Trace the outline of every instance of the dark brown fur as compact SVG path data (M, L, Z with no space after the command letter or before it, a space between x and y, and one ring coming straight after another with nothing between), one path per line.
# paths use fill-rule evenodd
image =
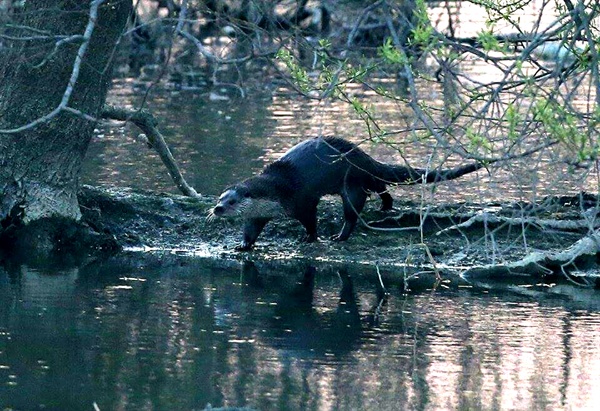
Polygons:
M354 144L342 139L333 137L319 137L301 142L292 148L278 160L267 166L261 174L245 180L227 189L221 196L218 203L212 211L212 216L231 216L238 215L245 218L243 243L239 249L246 250L250 249L268 221L282 213L298 220L306 228L306 241L313 241L317 240L317 205L321 197L328 194L339 194L343 199L344 224L340 232L334 239L338 241L344 241L348 239L356 224L369 193L377 193L382 201L381 210L390 210L393 205L393 199L386 189L388 184L415 184L424 181L428 183L454 179L483 167L482 163L472 163L465 166L444 170L427 170L386 164L376 161Z

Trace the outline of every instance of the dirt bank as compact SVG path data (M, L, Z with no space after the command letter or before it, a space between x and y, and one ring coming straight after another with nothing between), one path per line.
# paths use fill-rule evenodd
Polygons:
M588 195L566 198L547 199L540 205L518 203L477 205L473 204L441 205L425 209L414 203L397 201L392 212L379 212L377 200L369 201L363 215L364 219L383 231L359 227L347 242L339 243L328 240L341 228L341 204L335 199L322 201L319 208L319 242L308 244L300 241L304 229L295 221L285 219L269 223L253 251L241 253L233 249L241 240L242 222L222 219L207 223L206 216L216 199L209 196L197 199L175 195L135 191L123 188L104 188L84 186L80 196L84 221L97 231L109 234L123 247L128 249L167 252L195 256L258 261L303 261L368 265L401 270L405 273L426 272L435 275L475 275L481 278L504 277L516 275L549 282L560 281L568 267L569 281L583 279L593 285L598 279L595 253L588 253L577 258L574 264L562 268L551 262L530 264L523 269L509 264L529 257L533 253L559 253L585 236L586 228L573 223L581 220L581 214L596 212L596 198ZM549 221L570 222L560 230L546 228ZM518 219L516 215L536 216L534 220ZM489 267L502 267L498 271Z

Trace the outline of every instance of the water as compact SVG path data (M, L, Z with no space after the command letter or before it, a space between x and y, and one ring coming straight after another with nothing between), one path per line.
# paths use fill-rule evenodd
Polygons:
M554 287L546 292L507 284L492 284L492 289L461 287L405 290L396 279L400 273L388 273L389 300L380 307L372 267L353 274L350 282L331 268L317 267L312 288L305 268L274 265L256 268L235 263L181 260L143 261L123 259L76 269L45 272L28 267L16 267L0 272L0 408L73 410L98 408L102 410L191 410L214 406L246 406L262 410L452 410L596 410L600 401L600 303L597 291ZM364 122L344 103L299 98L268 66L240 72L248 95L242 99L234 88L179 90L166 83L152 89L145 99L148 83L130 79L116 79L108 102L127 107L139 107L142 101L160 121L160 128L190 184L203 194L219 194L226 185L250 176L302 139L327 133L358 141L367 136ZM483 171L437 186L434 199L446 202L536 200L548 194L572 194L582 190L597 192L597 181L567 170L561 155L550 150L530 159L492 167L490 175ZM133 138L140 132L133 125L101 124L90 146L83 172L83 183L177 192L157 156ZM350 84L348 93L375 107L376 120L385 129L412 129L414 116L404 104L382 99L365 87ZM380 161L424 166L436 149L428 142L417 142L406 131L395 140L404 153L380 145L366 144L362 147ZM458 36L477 36L486 14L461 1L462 13L455 27ZM499 80L490 66L474 64L462 69L477 81ZM439 85L417 83L420 98L439 103L443 96ZM448 24L443 5L430 9L431 19L441 31ZM425 195L419 188L397 188L393 196L418 200ZM373 81L393 90L395 79L382 77ZM211 92L229 98L222 102L210 98ZM431 159L436 166L443 158L439 151ZM586 96L575 104L587 104Z
M244 72L249 80L246 98L242 98L233 90L216 90L229 97L229 101L210 101L210 90L179 90L167 85L156 86L144 100L149 83L128 79L116 80L109 98L110 103L128 107L139 107L143 102L160 121L159 126L189 184L202 194L218 195L229 185L256 174L267 164L275 160L296 143L318 135L336 135L359 143L368 135L364 124L348 104L337 101L316 101L298 97L292 89L279 79L262 86L252 80L258 78L268 81L269 73ZM598 180L594 170L570 169L566 163L555 160L558 154L549 149L528 159L496 164L488 172L484 170L422 190L411 187L392 188L392 195L417 201L454 202L535 201L549 195L573 195L581 191L597 192ZM100 125L88 151L82 174L82 183L97 185L113 185L177 193L177 189L157 155L134 138L141 132L134 126L113 122ZM429 161L435 166L453 167L467 162L455 156L447 160L431 141L418 141L407 131L387 139L397 148L366 142L361 147L376 159L387 163L410 164L415 167L426 167ZM375 108L379 124L386 130L411 129L415 116L402 104L384 99L358 85L352 85L352 94ZM432 101L440 100L440 91L427 84L423 84L422 96ZM392 89L396 85L388 79L378 79L381 84Z
M214 74L208 70L191 84L194 89L164 83L148 88L152 82L129 79L116 79L108 99L110 103L127 107L148 107L160 122L159 126L190 184L200 193L217 195L228 185L255 174L297 142L320 134L340 136L358 142L368 137L368 129L349 104L338 101L318 101L300 97L270 65L252 67L219 67L218 75L221 83L239 83L246 93L243 98L235 87L208 87L205 82ZM414 188L396 188L392 194L415 200L484 202L520 200L535 201L548 195L572 195L581 191L598 192L598 174L593 170L579 170L568 166L570 153L555 147L540 152L527 159L495 164L488 174L483 170L455 181L439 184L433 193L424 193ZM88 153L84 167L82 181L89 184L128 186L159 191L177 192L158 156L134 139L140 132L135 126L114 123L100 125ZM408 163L417 167L445 165L451 167L464 160L453 156L446 158L448 151L430 140L421 141L410 131L422 126L406 103L383 98L364 85L348 84L346 92L371 109L376 122L385 130L404 130L387 138L395 147L366 143L362 147L378 160L391 163ZM478 37L489 15L479 6L466 2L432 2L428 9L431 22L441 32L448 32L450 24L458 37ZM522 5L516 20L524 33L549 28L556 18L546 1L535 0ZM422 79L435 77L438 64L423 58L418 68L423 78L417 78L417 93L421 100L439 108L443 107L444 91L440 83ZM503 74L493 65L467 57L460 65L460 72L468 77L467 84L502 82ZM372 86L382 86L393 93L402 94L393 72L388 76L382 71L369 80ZM594 99L594 87L569 92L573 106L584 108ZM495 35L515 34L517 27L497 21L493 28ZM517 147L516 152L538 145L536 130L531 130L523 147ZM497 130L492 121L484 134L494 137L494 133L506 134L506 130ZM534 74L540 66L525 63L522 69ZM558 86L550 79L544 86L553 89ZM551 68L552 62L537 62ZM228 100L211 99L212 94ZM443 120L434 116L433 120L443 124ZM451 24L448 15L450 9L453 16ZM452 137L447 144L456 144ZM532 102L523 101L525 108Z
M263 410L374 410L437 410L460 409L507 410L593 410L600 401L600 305L598 301L535 296L522 292L489 292L474 288L452 286L431 291L418 287L407 293L396 279L399 273L384 273L390 296L380 307L372 270L340 274L332 268L300 268L288 265L256 266L231 262L192 261L173 258L123 258L75 269L45 271L23 266L0 270L0 409L25 410L72 410L93 409L94 402L100 410L194 410L208 406L245 406Z

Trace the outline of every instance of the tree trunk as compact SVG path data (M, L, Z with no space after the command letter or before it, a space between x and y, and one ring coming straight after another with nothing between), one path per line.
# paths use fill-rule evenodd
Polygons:
M5 130L0 136L0 235L10 228L28 226L33 222L50 219L74 223L82 217L77 198L78 178L82 163L95 126L94 122L63 110L51 119L16 133L5 133L28 124L54 111L59 106L72 79L77 55L82 53L83 36L90 24L91 1L28 0L12 17L13 24L0 29L5 35L0 42L0 129ZM131 7L131 0L106 0L101 2L91 36L79 68L79 75L73 88L68 107L97 118L100 114L111 79L111 67L115 46L125 26ZM81 36L70 41L58 41L73 35Z

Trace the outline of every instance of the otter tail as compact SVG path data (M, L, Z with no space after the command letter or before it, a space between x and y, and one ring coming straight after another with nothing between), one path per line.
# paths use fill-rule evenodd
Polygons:
M418 184L423 182L432 183L456 179L466 174L474 172L484 167L485 163L475 162L462 166L449 169L436 170L436 169L431 170L401 166L389 165L377 162L378 163L373 171L374 176L389 184L398 184L409 185Z
M347 161L354 167L368 173L385 184L402 184L409 185L418 184L423 182L430 183L452 180L476 171L488 164L494 163L499 160L493 160L486 163L479 162L475 162L462 166L449 169L432 169L430 170L397 165L392 165L379 162L371 157L354 144L342 139L331 137L325 137L324 140L328 145L341 154L342 152Z

